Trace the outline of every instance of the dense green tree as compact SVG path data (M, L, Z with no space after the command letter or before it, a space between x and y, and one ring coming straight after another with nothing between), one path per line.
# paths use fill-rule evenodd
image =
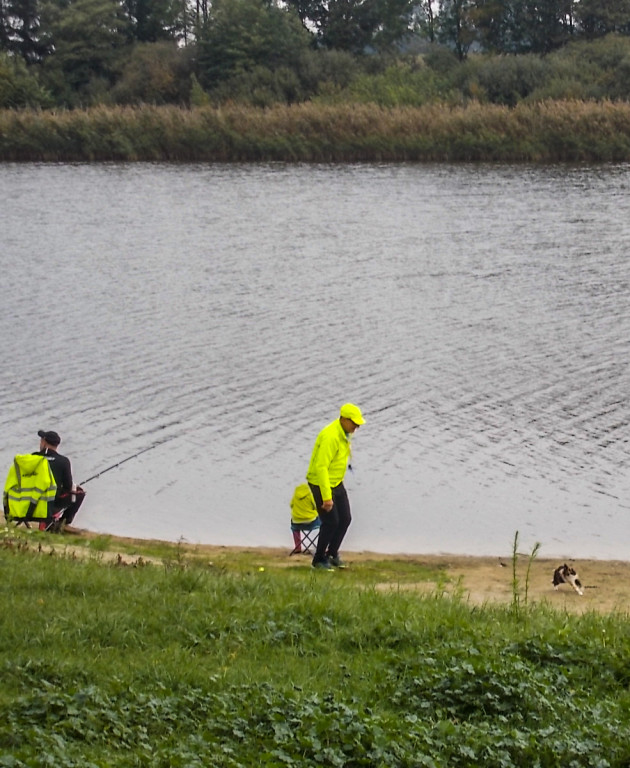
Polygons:
M0 51L4 51L8 50L9 33L9 29L6 6L7 6L7 0L0 0Z
M197 46L198 50L198 80L206 90L214 88L221 82L262 67L272 71L284 67L295 70L301 53L309 47L312 37L303 27L294 11L284 9L260 0L216 0L209 13L208 20L199 30Z
M129 22L129 28L133 39L139 42L154 42L162 40L180 40L186 35L188 17L189 13L187 9L185 0L122 0L122 7Z
M551 74L551 66L547 57L530 54L519 54L515 55L485 55L470 57L465 64L461 85L463 91L467 97L474 96L478 100L513 107L538 89L545 86Z
M39 62L49 51L48 46L41 40L40 25L40 12L38 0L0 0L0 43L1 49L17 54L28 63Z
M209 0L195 0L193 9L192 9L192 16L195 22L195 24L199 29L208 19L210 5L211 5Z
M475 31L475 45L482 51L496 53L547 53L565 44L574 35L574 0L471 0L472 6L468 12L468 19Z
M415 22L415 26L417 31L432 44L436 41L436 17L433 0L421 0L414 6Z
M57 103L71 106L101 102L132 103L201 103L231 99L261 105L313 98L375 100L381 103L425 103L439 97L457 103L471 98L511 105L523 100L557 97L630 99L630 0L437 0L274 0L107 0L0 0L0 50L9 56L0 60L0 104L45 105L53 95ZM479 53L512 54L508 57L479 57ZM194 27L193 44L182 46ZM587 39L588 45L574 47L579 37Z
M394 44L402 40L413 27L415 7L414 0L288 0L288 4L295 9L306 27L315 31L318 44L324 48L349 51L358 54L373 51L383 51L391 49Z
M470 12L471 20L476 30L476 40L482 50L489 52L498 52L505 53L513 51L513 23L514 13L513 0L475 0L474 5Z
M188 104L190 96L192 66L190 49L178 46L175 42L162 41L154 43L137 43L123 62L121 74L111 92L112 99L117 103L130 104L150 103L155 104Z
M363 60L345 51L318 49L309 49L300 56L298 67L298 72L305 94L306 99L317 95L338 93L349 85L362 70Z
M259 107L268 107L278 103L290 104L304 100L305 94L298 76L294 69L282 66L272 69L262 66L257 66L246 72L241 72L222 82L214 88L211 94L212 100L219 103L230 101L236 101Z
M51 96L41 85L34 67L28 67L21 58L0 51L0 109L29 107L36 108L53 106L53 100Z
M117 0L45 0L42 10L42 29L53 53L44 61L43 72L50 87L66 103L88 103L94 99L97 91L107 90L115 78L117 66L117 52L125 44L124 23Z
M345 51L314 49L309 48L300 55L296 69L283 66L273 69L262 66L255 67L251 70L235 74L212 89L210 94L213 101L218 103L235 100L258 106L269 106L275 103L289 104L308 100L316 96L334 100L336 95L344 91L363 69L361 65L362 60Z
M465 58L476 37L476 30L474 22L474 7L473 0L439 0L438 40L453 49L461 62Z
M580 0L576 7L576 18L585 37L590 40L616 32L630 34L630 0Z
M573 11L573 0L514 0L511 28L512 47L515 52L549 53L565 44L571 39L574 30Z

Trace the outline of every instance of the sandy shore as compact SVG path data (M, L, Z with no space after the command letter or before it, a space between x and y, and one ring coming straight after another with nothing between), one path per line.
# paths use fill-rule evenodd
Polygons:
M558 609L581 613L592 611L607 613L615 611L626 613L630 610L630 563L618 561L584 560L567 562L578 572L584 593L580 596L570 585L564 584L554 589L552 579L555 568L562 563L555 560L537 559L531 564L528 586L528 602L533 603L545 602ZM423 562L444 565L453 583L460 585L466 597L471 603L478 604L494 602L512 603L514 593L513 581L514 575L512 560L482 557L444 556L435 555L419 558ZM518 592L523 603L529 558L522 556L517 560L516 575L519 582Z
M512 558L482 557L442 554L387 554L371 552L345 552L344 557L350 568L378 562L387 564L390 578L378 586L382 589L402 589L423 592L433 591L439 586L449 592L461 592L465 599L474 604L498 602L511 604L514 594L514 571ZM606 613L615 611L625 613L630 612L630 561L591 560L566 561L575 568L581 580L584 594L579 596L567 583L555 590L552 584L553 570L562 563L556 560L537 558L531 563L528 586L528 603L546 602L557 609L580 613L594 611ZM252 567L287 568L304 569L310 565L310 557L303 555L290 556L287 548L245 548L192 544L163 543L180 549L180 554L193 558L198 557L221 563L228 563L235 558L251 558ZM142 555L157 542L110 536L108 539L106 557L128 563L132 562L136 552ZM518 555L515 574L519 582L518 592L523 603L529 559L527 555ZM79 529L72 535L64 535L62 539L64 547L71 547L73 539L77 542L97 538L96 534ZM426 567L440 571L442 580L426 581ZM398 563L402 574L400 582L391 578L392 568L395 573ZM414 578L414 565L418 565L418 579ZM343 578L343 572L334 577Z
M630 562L592 560L568 561L579 574L583 589L583 595L579 595L570 585L564 584L555 590L552 583L553 572L557 566L563 564L555 560L537 559L530 566L528 588L528 599L529 603L545 601L556 608L581 613L589 611L607 612L618 611L625 613L630 610ZM343 556L350 566L371 560L411 563L438 568L448 577L447 592L461 591L468 601L476 605L491 602L512 603L514 593L514 572L512 560L489 557L478 557L454 555L388 555L367 552L347 553ZM523 600L529 560L527 556L518 556L516 574L521 604ZM384 584L382 588L401 588L422 591L434 591L438 582L406 581L400 585ZM286 552L278 552L281 562L288 560Z

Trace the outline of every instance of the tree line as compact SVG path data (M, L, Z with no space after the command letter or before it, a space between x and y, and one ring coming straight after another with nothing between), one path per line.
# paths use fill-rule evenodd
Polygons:
M312 100L335 101L354 100L417 105L433 101L461 104L470 99L511 105L530 97L630 99L630 0L345 0L80 0L0 0L0 107L69 107L139 103L193 105L239 101L259 106Z

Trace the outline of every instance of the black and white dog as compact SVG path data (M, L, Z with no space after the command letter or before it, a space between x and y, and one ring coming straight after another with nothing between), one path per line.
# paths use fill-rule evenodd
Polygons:
M575 591L580 595L583 595L583 591L581 582L575 569L565 563L555 569L552 582L556 591L561 583L569 583Z

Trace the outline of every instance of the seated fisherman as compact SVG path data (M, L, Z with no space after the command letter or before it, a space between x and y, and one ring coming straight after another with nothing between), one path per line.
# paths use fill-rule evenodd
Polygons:
M65 456L59 454L57 450L61 440L57 432L39 430L38 435L40 439L40 450L34 454L45 456L49 463L57 488L54 504L54 521L51 525L40 524L40 529L49 530L53 532L59 532L63 526L71 525L83 501L85 493L81 487L74 486L70 460Z

